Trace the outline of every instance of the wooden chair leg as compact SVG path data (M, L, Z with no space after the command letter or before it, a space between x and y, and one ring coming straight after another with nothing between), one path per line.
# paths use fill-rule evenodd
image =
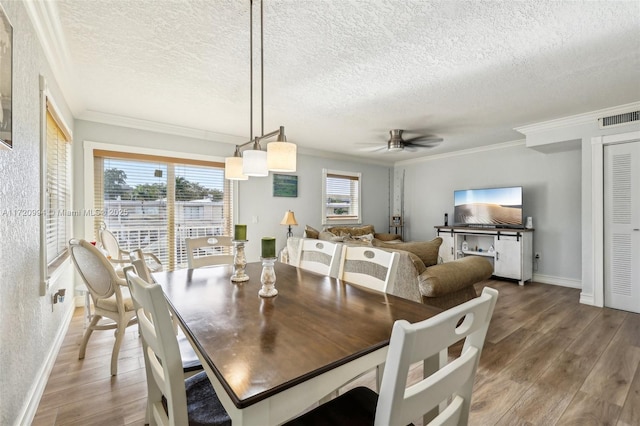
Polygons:
M94 314L89 325L86 330L80 347L79 354L79 359L84 359L85 357L86 348L89 338L90 338L95 326L102 317L100 315Z
M118 325L115 335L115 341L112 353L111 362L111 375L116 377L117 373L118 356L127 325L125 321L121 321Z

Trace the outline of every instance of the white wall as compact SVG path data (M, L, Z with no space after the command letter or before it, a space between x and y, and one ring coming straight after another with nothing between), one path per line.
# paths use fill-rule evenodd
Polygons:
M73 309L73 297L67 297L65 303L52 305L50 295L62 287L71 288L70 273L63 274L58 281L53 283L47 296L40 296L40 274L38 264L40 249L40 225L38 216L23 216L15 212L40 211L40 109L39 74L45 75L51 93L65 121L71 124L73 120L56 84L22 2L2 1L2 5L13 26L13 150L0 150L0 247L0 282L3 286L0 307L0 425L28 424L37 407L37 399L46 381L47 367L56 355L52 351L57 338L66 330L65 326Z
M300 226L293 229L295 235L302 235L305 223L317 229L321 228L321 186L322 168L362 173L362 192L363 224L372 224L383 233L388 231L389 167L366 164L357 161L341 160L313 155L298 154L297 176L299 185L297 198L273 197L272 186L272 174L263 178L251 178L247 181L238 181L238 194L237 223L247 224L247 235L249 242L246 246L247 261L258 261L260 256L260 239L265 236L276 237L277 251L284 247L286 238L286 227L279 225L286 210L293 210ZM224 162L224 157L232 155L234 146L230 144L99 123L77 120L75 125L76 139L80 142L74 146L74 164L78 176L84 176L85 163L83 142L88 141L163 151L164 155L191 153L195 156L213 156ZM74 181L75 209L90 208L92 200L87 200L84 193L86 185L93 185L88 178ZM84 238L93 238L79 221L74 227L75 235Z
M335 170L362 173L362 198L363 224L372 224L377 232L388 232L389 216L389 175L390 171L388 167L361 163L354 161L341 160L307 155L298 155L297 173L298 177L298 198L273 197L272 184L272 176L265 178L251 178L247 181L240 182L240 194L239 223L246 223L248 227L248 235L249 243L246 250L249 261L258 259L260 255L260 238L264 236L275 236L278 251L285 246L287 228L279 224L287 210L293 210L299 226L292 229L295 236L302 236L305 224L321 230L322 204L322 168ZM254 216L258 218L258 223L253 223Z
M436 234L434 226L443 224L444 213L448 213L451 222L453 216L453 192L457 189L510 186L524 186L524 215L533 217L534 229L534 252L540 252L542 259L534 270L534 280L580 288L581 271L581 150L545 154L525 147L523 141L519 143L502 144L485 151L461 152L453 155L435 156L423 161L397 165L397 173L405 170L405 238L413 240L425 240L433 238Z

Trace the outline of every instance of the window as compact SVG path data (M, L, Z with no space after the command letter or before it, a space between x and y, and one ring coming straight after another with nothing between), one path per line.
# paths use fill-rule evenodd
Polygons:
M362 223L360 200L361 188L361 173L346 172L323 169L323 220L322 225L337 224L358 224Z
M94 198L95 231L104 224L117 238L122 249L127 251L139 248L155 254L161 261L166 271L187 267L187 256L184 238L189 237L224 235L231 235L233 198L231 181L224 179L224 164L220 163L99 150L94 150Z
M47 270L47 276L51 275L53 271L68 256L67 243L71 237L70 210L71 199L70 192L70 174L71 170L70 161L70 135L58 117L51 103L47 101L46 118L46 177L44 193L44 208L42 213L44 217L44 235Z

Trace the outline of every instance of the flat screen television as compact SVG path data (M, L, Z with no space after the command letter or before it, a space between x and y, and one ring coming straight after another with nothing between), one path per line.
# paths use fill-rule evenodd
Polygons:
M471 226L502 227L523 228L523 187L503 187L499 188L471 189L454 191L454 226Z

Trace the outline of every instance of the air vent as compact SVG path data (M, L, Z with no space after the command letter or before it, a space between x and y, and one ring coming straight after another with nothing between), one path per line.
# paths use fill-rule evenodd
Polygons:
M605 117L599 119L599 128L603 129L635 122L640 122L640 111L634 111L632 112L624 113L616 115Z

